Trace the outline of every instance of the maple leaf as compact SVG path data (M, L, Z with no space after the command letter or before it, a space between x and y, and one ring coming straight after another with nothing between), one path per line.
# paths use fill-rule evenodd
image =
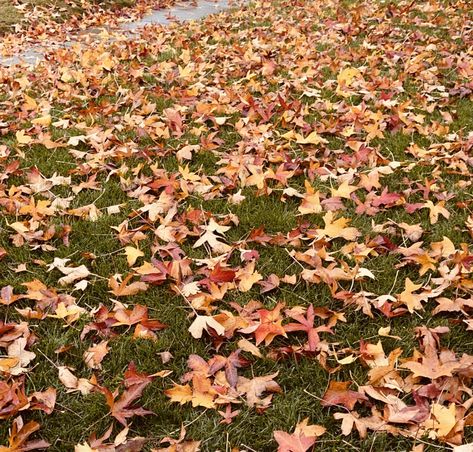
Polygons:
M17 141L19 145L26 145L30 144L33 140L30 136L26 135L25 131L23 130L19 130L21 131L17 131L15 135Z
M272 274L268 276L267 280L260 281L259 283L261 286L260 293L262 294L270 291L275 289L275 288L279 287L280 283L280 279L279 278L276 274L272 273Z
M237 369L249 365L250 363L249 361L239 356L241 350L238 349L233 352L227 357L224 357L220 355L216 355L209 360L209 373L213 375L220 369L225 368L225 375L227 380L231 387L236 387L238 377L237 373Z
M422 309L421 301L425 301L425 296L422 294L414 294L414 292L422 287L422 284L415 284L409 279L411 278L406 278L405 283L405 290L398 295L398 300L407 306L410 313L412 313L418 309Z
M77 267L66 267L66 264L71 260L69 259L54 258L54 262L48 265L48 271L52 271L53 269L57 269L61 271L65 276L58 280L59 284L64 285L68 285L77 280L87 278L90 274L90 272L85 265L81 265Z
M98 344L90 347L84 352L83 357L85 363L89 368L94 369L101 369L101 363L104 358L109 352L108 341L102 341Z
M252 288L254 284L263 279L263 276L255 270L255 262L251 261L246 266L242 268L236 273L235 277L238 281L238 289L242 292L248 292Z
M112 326L114 327L123 325L130 326L135 324L140 323L149 328L154 329L159 329L167 327L158 321L154 320L150 320L148 317L148 308L144 306L138 304L134 306L132 310L124 308L118 301L113 311L113 315L116 322Z
M48 448L50 444L43 440L38 440L28 441L29 436L40 429L40 424L34 420L24 424L20 415L19 417L15 418L12 424L11 432L8 439L8 446L0 446L0 452L17 452Z
M172 402L177 402L182 405L192 401L193 393L191 386L188 384L183 385L175 384L173 387L164 391L165 395L169 397Z
M367 397L359 392L350 390L348 389L351 384L349 381L343 382L332 381L329 383L329 387L325 393L321 402L321 406L327 407L341 405L350 410L351 411L354 407L357 402L366 401L368 400Z
M29 403L24 391L24 387L22 381L13 381L9 383L5 381L0 381L0 419L7 419L17 414L21 410L25 408Z
M261 358L263 357L261 353L257 347L249 341L248 340L243 338L238 341L237 346L242 350L248 352L257 357Z
M171 388L165 391L165 393L172 401L180 403L181 405L191 401L193 407L201 406L207 408L215 408L215 397L217 396L217 392L212 385L211 381L208 377L205 371L202 371L201 366L206 370L208 367L207 363L201 358L196 355L192 355L189 359L189 366L194 366L194 371L187 374L186 379L192 379L192 387L188 384L184 385L180 385L176 384Z
M451 216L448 210L444 207L445 205L445 201L441 201L436 205L434 205L432 201L428 200L423 207L424 208L428 208L429 210L429 216L431 224L436 224L440 215L447 219Z
M28 371L26 367L36 356L36 354L30 351L24 350L27 346L27 337L21 337L12 342L7 348L8 358L13 359L11 367L6 371L11 375L19 375ZM2 361L0 361L0 365L2 365Z
M320 136L317 132L318 131L313 131L306 137L304 137L296 133L295 136L297 145L298 144L312 144L317 145L321 143L327 144L328 142L327 140L321 137Z
M327 332L332 333L332 331L329 327L325 326L314 327L314 323L316 316L312 302L307 309L306 316L305 318L302 314L291 313L291 311L286 312L289 316L299 323L289 323L284 326L284 330L287 332L303 331L307 333L308 339L309 351L315 351L320 340L319 333L322 332Z
M191 325L188 330L194 338L198 339L201 338L204 330L207 332L209 327L213 329L219 335L223 335L225 332L225 328L217 321L213 317L209 316L196 315L196 317Z
M236 273L234 270L224 267L222 267L219 261L212 270L209 275L209 279L213 282L231 282L235 279Z
M67 392L79 391L82 395L86 395L92 392L94 388L94 384L92 381L85 378L77 378L67 367L63 366L58 366L58 377L61 382L67 388Z
M214 233L222 234L231 228L228 226L222 226L217 223L212 217L207 226L204 227L204 233L197 241L193 246L193 248L201 247L206 242L212 249L212 250L218 253L225 253L231 250L232 247L220 241L218 236Z
M142 416L154 414L152 411L146 410L140 407L129 407L133 402L142 395L143 390L147 386L148 382L131 386L123 392L119 399L114 401L109 405L111 409L111 415L119 421L122 425L127 426L127 419L135 415ZM107 402L111 402L109 398Z
M136 281L128 285L127 284L133 276L133 274L129 274L119 285L117 279L112 276L108 279L109 286L112 290L111 291L114 295L118 297L123 296L131 296L136 294L141 291L145 291L148 289L148 285L142 282Z
M432 312L433 315L437 314L441 312L461 312L465 315L467 315L466 309L467 310L473 309L473 300L471 299L458 298L454 299L443 297L439 297L434 300L438 305Z
M348 96L350 95L345 91L345 88L349 88L355 79L361 77L361 73L360 73L359 69L352 67L347 67L342 69L337 76L337 80L338 84L336 91L337 95Z
M317 229L317 233L323 237L336 238L343 238L346 240L354 240L361 234L356 228L347 226L351 220L341 217L335 221L333 212L330 211L325 214L323 218L325 225L324 229Z
M229 403L226 407L225 411L218 411L218 412L223 418L220 422L220 424L228 424L232 423L234 417L235 418L241 411L242 410L238 410L232 411L231 403L230 405Z
M65 319L68 324L70 324L78 320L82 313L86 312L86 310L74 304L67 305L63 302L59 302L55 310L55 314L50 314L46 317Z
M138 258L144 256L143 252L137 248L131 246L127 246L126 248L125 246L125 253L127 260L128 266L131 267L135 264Z
M261 309L257 311L260 320L259 324L254 325L239 331L246 334L255 332L254 333L256 340L256 345L258 345L264 341L265 345L269 345L278 334L287 338L286 332L282 324L283 319L281 315L281 311L284 306L282 303L278 303L273 310Z
M22 299L24 297L21 295L17 295L13 294L13 287L9 285L10 286L4 286L0 291L0 304L8 306L18 300Z
M349 413L334 413L334 418L338 420L342 420L341 430L343 435L347 436L351 433L354 426L355 426L361 438L365 438L367 434L367 427L363 421L356 412L351 412Z
M306 179L305 186L306 192L304 196L300 206L299 205L298 210L302 215L309 214L317 214L322 212L322 206L320 202L320 192L315 190L310 183Z
M308 425L308 418L307 418L297 424L295 428L294 433L290 434L286 432L277 430L273 432L274 437L278 443L278 452L305 452L313 446L318 438L324 434L326 430L324 427L317 425Z
M261 400L260 396L265 392L280 392L282 391L279 385L273 380L280 372L275 372L274 374L257 377L250 379L242 376L238 377L237 391L245 395L249 406L264 409L268 407L271 401L272 396L270 395Z
M160 442L161 444L166 443L170 444L170 446L165 448L153 449L153 452L198 452L201 441L197 441L185 440L186 434L186 428L182 425L180 433L179 438L175 439L170 437L164 437Z
M442 241L436 242L432 242L430 245L432 249L432 256L436 258L440 257L445 258L449 258L455 254L456 250L455 246L451 240L447 237L443 235Z
M409 224L402 222L396 225L403 229L405 234L411 241L416 242L420 239L424 231L420 224L409 225Z
M400 199L401 201L401 195L400 195L396 193L389 193L387 188L388 187L384 188L380 196L376 197L373 201L373 206L377 207L382 206L388 206L395 205Z
M113 423L110 426L102 436L98 438L95 433L91 434L88 441L75 446L74 452L94 452L101 451L106 452L110 451L119 452L138 452L142 449L146 442L146 438L138 437L128 439L127 436L129 432L129 428L125 427L122 431L117 434L113 442L106 442L111 436L113 428Z
M423 253L416 256L412 256L412 261L417 263L421 265L421 268L419 270L419 276L423 276L426 272L430 270L435 271L437 267L433 264L436 264L436 261L430 257L431 256L427 253Z
M30 203L21 207L19 211L19 215L31 215L33 219L39 220L46 216L51 216L55 214L55 208L50 206L52 201L46 200L38 200L36 203L35 200L32 196L30 199Z
M349 185L349 184L347 180L346 180L336 189L331 188L331 193L332 197L338 197L347 199L351 199L351 194L357 190L359 188L356 186Z
M51 387L44 391L37 391L28 396L28 399L30 403L30 409L42 410L47 414L52 414L56 403L56 389Z
M448 407L446 407L438 403L433 403L431 407L431 413L432 419L425 421L424 425L428 428L434 430L435 434L434 437L446 437L454 427L457 422L456 411L456 407L454 403L450 403Z
M142 416L153 414L153 411L146 410L141 407L134 407L133 404L142 394L144 389L149 385L152 379L141 379L141 381L137 383L128 385L124 391L119 395L118 389L112 393L108 388L100 386L96 389L105 396L106 402L110 409L110 414L124 426L127 427L127 420L135 415Z
M444 376L447 377L451 377L454 371L459 368L459 362L456 360L452 360L444 362L440 361L436 351L430 344L425 350L425 354L420 356L420 361L409 360L401 365L402 368L408 369L413 373L414 377L424 377L433 380Z

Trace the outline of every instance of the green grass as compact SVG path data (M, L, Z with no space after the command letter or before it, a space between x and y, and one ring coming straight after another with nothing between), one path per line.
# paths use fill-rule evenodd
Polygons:
M22 16L9 0L0 0L0 33L10 30L14 25L20 21Z
M106 73L86 74L87 83L69 85L73 96L52 96L53 121L69 117L71 124L67 131L50 125L51 138L65 144L70 136L84 135L84 123L101 131L119 125L105 149L128 145L141 151L131 156L110 153L94 167L93 158L100 152L88 143L76 147L85 157L75 158L69 145L52 151L38 144L21 148L20 170L1 182L0 246L9 253L0 263L0 287L12 285L16 294L26 291L22 284L36 278L60 293L71 293L71 287L58 287L59 270L48 272L43 262L50 264L55 257L69 258L74 265L84 264L94 273L85 292L73 292L80 306L92 310L102 304L112 309L114 296L108 290L107 279L116 273L127 274L130 270L114 227L128 220L130 229L142 227L146 237L139 245L146 255L139 262L151 260L153 247L165 244L154 236L155 225L135 213L144 205L144 194L158 194L160 189L136 192L164 175L182 181L178 167L188 164L191 172L207 177L221 191L186 194L180 185L175 189L179 214L200 208L219 220L228 215L239 220L225 235L226 242L259 252L256 268L263 276L300 274L302 266L289 255L293 250L308 251L312 240L302 237L299 242L285 243L284 238L298 229L305 230L323 227L323 214L299 215L300 198L283 196L283 190L289 187L303 194L306 180L328 197L336 182L313 171L321 167L366 173L395 160L403 165L380 177L381 189L404 194L409 203L422 202L422 193L408 193L416 184L435 179L438 194L453 193L455 197L445 202L451 216L432 225L426 208L408 214L403 205L381 210L373 216L356 214L354 201L345 199L342 214L361 232L358 244L370 244L380 236L372 227L390 221L422 225L424 250L447 235L457 247L472 240L464 224L471 213L472 188L457 183L470 180L469 175L448 174L448 161L419 161L405 150L413 143L424 148L445 140L433 134L424 134L402 127L368 143L376 152L377 164L351 164L341 158L355 155L341 130L355 121L345 114L347 109L364 104L376 112L375 100L364 101L362 92L345 99L331 86L319 86L328 80L335 80L340 70L340 55L361 51L371 33L360 30L347 40L341 35L338 46L315 39L310 62L318 70L301 84L296 45L287 56L278 46L283 38L270 26L282 17L295 29L314 19L302 6L282 1L273 18L270 11L249 9L243 16L226 16L213 22L183 25L167 35L166 43L138 42L125 49L117 45L110 50L120 61L112 80ZM141 372L153 373L169 368L172 376L153 380L138 403L156 414L132 420L129 436L147 436L149 451L165 436L178 437L182 423L187 427L187 438L202 440L201 450L276 450L273 430L291 431L304 417L328 430L317 442L319 450L408 451L416 441L372 431L365 440L355 433L342 437L339 422L332 418L337 409L323 408L319 402L331 379L365 385L368 369L356 361L331 376L314 357L252 358L252 365L239 373L247 377L279 373L276 380L282 387L282 394L275 394L270 408L261 414L243 404L232 407L242 411L229 426L222 423L217 411L171 403L164 393L188 371L187 360L192 352L208 360L216 353L226 356L236 348L240 333L217 348L208 336L195 341L188 332L193 312L168 282L119 301L148 306L150 315L169 326L157 334L157 341L133 339L131 329L117 328L101 370L95 372L100 383L112 390L120 387L127 365L133 360ZM70 326L60 319L29 320L30 327L39 340L31 347L37 356L25 381L27 393L53 387L58 391L57 407L51 416L39 411L24 411L24 419L40 421L41 429L35 437L50 441L52 451L67 451L93 434L102 435L113 421L115 435L122 429L110 416L102 394L68 394L58 378L57 366L69 365L78 377L91 377L81 355L96 341L92 333L81 339L81 329L92 320L85 316ZM322 334L322 338L340 349L359 349L361 339L375 344L381 338L387 354L400 345L406 358L419 346L413 330L420 325L449 327L451 331L442 338L442 344L459 354L470 352L473 342L461 315L431 315L436 302L426 302L424 311L389 320L373 307L373 318L335 298L326 284L310 284L300 279L295 286L285 284L263 295L257 285L245 293L233 290L213 305L216 313L257 299L269 310L280 300L288 306L324 306L345 314L347 322L338 322L333 335ZM43 250L36 241L16 248L12 242L10 224L30 218L7 211L8 190L28 183L26 174L34 166L46 177L71 175L74 186L96 174L101 191L86 189L74 196L70 186L53 187L50 192L34 195L35 199L73 196L70 208L94 204L103 214L94 222L65 213L44 220L40 228L71 226L69 246L56 236L47 242L54 250ZM367 257L360 265L374 273L375 280L341 281L339 290L365 291L380 295L401 293L406 277L426 284L439 273L431 271L420 277L417 264L404 265L399 252L379 251L378 255ZM271 179L263 189L243 186L242 177L224 181L219 171L227 165L222 159L237 155L274 172L283 161L293 164L296 173L285 185ZM166 139L153 137L129 119L147 103L157 104L152 114L164 121L164 110L185 104L183 136ZM323 148L288 143L277 135L261 139L260 130L242 130L240 120L250 117L253 125L282 134L293 129L307 136L307 128L328 125L322 135L329 143ZM473 98L454 94L440 107L453 115L449 131L465 139L473 129ZM165 63L183 64L179 59L184 48L199 61L215 64L206 74L198 95L189 94L196 83L180 79ZM294 111L306 85L321 90L321 100L344 104L340 111L327 109L307 95L301 102L309 114L300 114L297 125L285 122L277 93L294 105L287 110ZM242 47L257 44L279 65L271 81L256 65L240 58L245 53L232 47L237 41ZM15 104L2 97L0 117L34 134L29 116L21 112L22 96L14 91ZM402 79L405 91L393 95L399 101L413 100L417 112L425 112L417 94L424 82L417 73ZM53 62L47 70L40 68L29 95L47 98L58 69ZM218 115L231 117L223 127L209 120L201 122L193 106L201 100L218 104ZM178 244L190 259L209 258L208 249L193 247L197 237L189 235ZM346 241L338 239L325 245L335 260L355 266L354 258L342 254ZM8 3L0 3L0 30L20 20L17 11ZM14 308L32 307L32 301L23 300L1 310L3 319L15 323L23 319ZM304 334L293 334L288 339L276 338L271 347L260 346L265 356L273 347L304 344ZM280 239L269 244L245 242L251 232L262 226L267 234ZM178 162L175 152L187 144L202 145L189 162ZM322 15L340 20L336 8L353 8L357 1L331 2ZM400 247L413 245L394 229L381 234ZM274 115L268 120L248 106L251 102L260 108L274 102ZM0 137L0 145L17 148L14 131ZM218 142L214 150L205 150L204 138L215 132ZM400 340L379 337L378 328L388 326ZM439 74L440 82L451 90L459 80ZM117 86L128 88L135 95L118 101ZM11 419L0 424L0 443L8 436ZM244 201L232 205L227 198L241 188ZM91 99L89 87L106 79L97 97ZM442 118L437 108L425 118L424 126ZM0 171L18 157L13 153L0 161ZM106 215L107 206L123 204L119 214ZM392 26L402 31L409 19L393 19ZM158 353L170 351L174 359L163 365ZM134 78L129 71L139 63L145 75ZM238 250L228 262L235 267L242 265ZM465 442L473 440L472 427L465 428ZM432 39L446 36L433 30L424 33ZM25 189L15 201L23 204L29 193ZM282 147L286 151L272 160L267 157ZM76 11L74 2L66 7L65 16ZM227 83L225 91L216 80L218 74ZM15 272L19 264L27 264L27 272ZM113 107L113 114L102 115L103 107ZM455 42L455 52L463 50L466 44ZM70 345L68 352L57 354L57 348ZM193 128L203 126L203 135L193 134ZM437 450L438 445L425 444L425 451ZM331 127L334 119L341 120L343 127ZM360 189L357 194L363 202L368 194ZM383 27L383 22L370 21L372 27ZM279 49L271 55L266 45ZM330 356L328 363L335 368L336 361ZM452 288L444 296L456 296ZM241 76L254 71L255 77Z

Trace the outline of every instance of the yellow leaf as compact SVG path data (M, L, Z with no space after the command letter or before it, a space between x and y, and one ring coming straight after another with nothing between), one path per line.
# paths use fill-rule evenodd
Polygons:
M0 358L0 371L6 373L6 374L10 374L10 369L13 368L19 364L19 358L15 357L9 357L7 358Z
M125 253L129 267L133 266L138 258L144 256L143 252L137 248L131 246L127 246L126 248L125 246Z
M16 136L17 142L21 145L25 144L29 144L31 143L33 139L30 136L26 135L24 130L21 130L16 132Z
M281 137L287 140L291 140L296 138L296 136L300 136L299 134L295 135L297 134L293 131L291 130L281 135Z
M320 136L316 131L313 131L306 137L305 138L299 135L297 139L296 143L301 144L312 144L317 145L321 143L328 143L328 141Z
M317 232L323 236L326 236L330 238L343 238L346 240L355 240L360 234L356 228L347 226L351 220L342 217L334 221L333 212L330 211L325 214L323 218L325 225L324 229L317 229Z
M186 78L192 75L193 71L193 69L191 65L189 64L184 67L178 66L179 74L180 77L185 78Z
M297 424L294 433L297 435L303 435L307 437L317 437L321 436L325 433L326 429L325 427L318 425L309 425L309 418L305 418L305 419Z
M394 336L389 334L391 330L391 327L389 326L385 327L380 327L378 331L378 335L384 337L388 337L393 338L399 340L401 340L402 339L398 336Z
M109 71L115 66L115 63L108 52L106 52L101 55L100 62L101 67L106 70Z
M407 306L409 312L413 313L417 309L422 309L422 305L420 302L423 297L421 295L412 293L414 292L422 287L422 284L415 284L408 278L406 278L405 283L405 287L404 291L399 294L398 299Z
M127 284L133 276L133 274L130 274L119 284L117 279L112 276L109 279L109 286L111 289L111 293L118 297L123 296L129 296L136 295L138 292L148 290L148 285L140 281L136 281L128 285Z
M74 450L74 452L100 452L98 451L100 450L91 448L88 443L84 442L86 443L82 444L75 445Z
M250 274L246 273L240 276L240 280L238 284L238 287L241 292L248 292L252 287L255 283L263 279L262 275L257 272L255 272Z
M189 49L183 49L181 53L180 57L182 60L186 65L190 62L191 58L190 52Z
M187 165L184 167L179 166L179 171L183 178L186 180L193 182L200 181L201 179L202 178L195 173L190 171L189 166L190 165Z
M63 302L59 302L54 315L50 314L49 313L48 317L62 319L66 319L68 323L74 322L79 319L81 313L85 312L85 309L79 306L75 305L70 305L66 306Z
M449 218L450 214L448 210L444 207L445 203L445 201L441 201L436 205L434 205L432 201L428 200L425 204L423 208L427 208L431 211L429 213L429 217L431 224L433 224L437 223L439 215L441 215L447 219Z
M70 73L66 68L62 74L61 78L61 82L62 81L66 83L68 83L74 80L74 79L71 73Z
M331 193L332 197L339 197L347 199L351 199L350 197L351 193L352 193L358 189L358 187L349 185L348 181L344 181L337 189L331 189Z
M51 117L50 114L39 117L38 117L32 120L32 124L45 126L49 126L51 123Z
M193 394L192 389L189 384L183 385L175 384L173 388L165 390L165 395L169 397L172 402L177 402L182 405L192 400L192 396Z
M25 105L25 106L28 110L35 111L38 109L38 105L36 101L36 100L25 94L24 93Z
M255 262L253 261L246 266L242 268L236 273L236 277L238 281L238 289L242 292L248 292L253 286L257 282L263 279L262 275L259 272L255 271Z
M303 199L301 204L298 209L302 215L309 214L317 214L322 212L322 207L320 203L320 195L319 191L315 191L308 181L305 181L306 193Z
M343 91L343 88L349 88L353 82L355 78L361 77L360 71L356 68L351 67L347 67L338 74L337 79L338 84L336 90L336 94L345 96L350 95Z
M428 427L433 423L433 427L436 431L436 437L444 437L448 435L448 434L456 424L456 408L454 403L451 403L448 408L438 403L433 403L431 407L431 413L435 418L435 420L426 421L426 426Z

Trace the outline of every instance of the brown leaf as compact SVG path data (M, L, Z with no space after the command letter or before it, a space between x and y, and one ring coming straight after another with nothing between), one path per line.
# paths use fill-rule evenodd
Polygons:
M135 295L140 292L148 290L148 285L142 282L136 281L128 285L127 284L133 276L133 274L130 274L119 284L117 280L112 275L109 279L109 286L111 289L111 293L118 297L123 296L130 296Z
M7 446L0 446L0 452L20 452L47 448L51 445L43 440L36 440L28 441L29 436L40 429L40 424L35 421L31 421L26 424L23 423L21 416L18 416L13 422L10 435L8 439L9 445Z
M108 341L105 340L96 345L89 347L87 351L84 352L83 358L86 365L91 369L101 369L101 363L104 358L109 352Z
M356 391L353 391L348 389L351 384L349 381L343 382L332 381L329 383L329 387L325 393L321 402L321 406L327 407L341 405L351 411L354 407L357 402L366 401L368 400L366 396Z

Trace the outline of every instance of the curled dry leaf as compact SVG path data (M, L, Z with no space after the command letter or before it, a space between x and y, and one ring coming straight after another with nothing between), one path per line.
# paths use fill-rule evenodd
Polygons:
M108 341L105 340L100 342L100 343L90 347L84 352L83 357L85 364L91 369L102 369L101 363L106 355L107 355L110 349L108 346Z

